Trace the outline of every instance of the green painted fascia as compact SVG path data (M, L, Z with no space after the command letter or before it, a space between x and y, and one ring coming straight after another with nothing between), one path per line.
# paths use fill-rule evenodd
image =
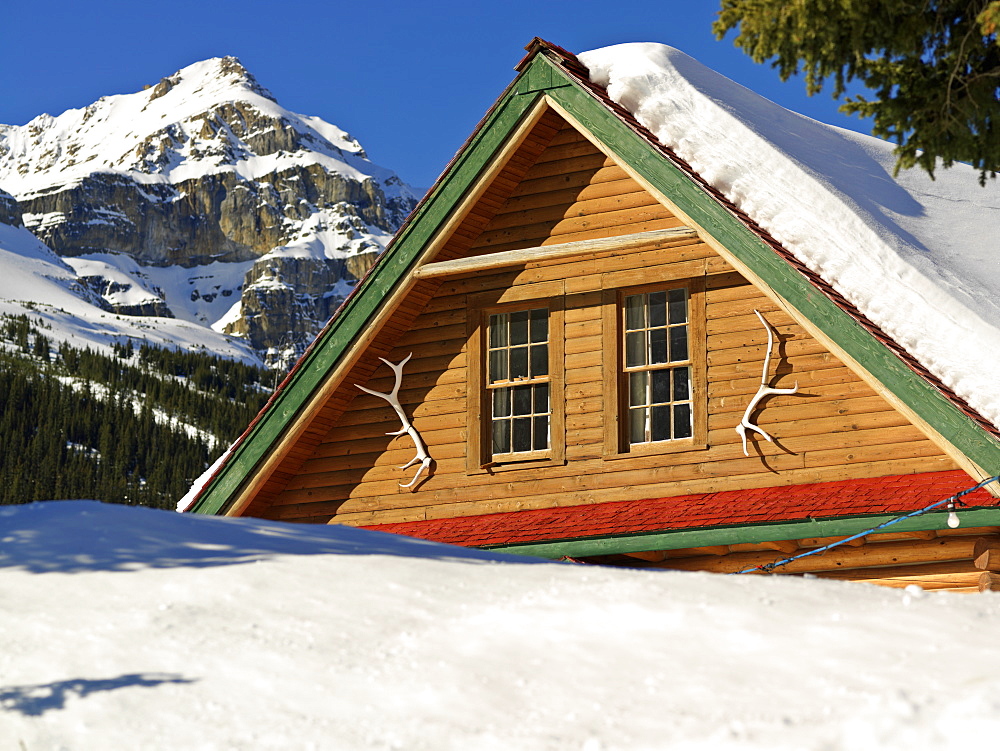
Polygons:
M587 128L615 155L671 200L699 226L713 236L773 290L824 332L851 357L948 441L989 475L1000 474L1000 444L936 388L915 372L769 247L748 227L676 166L656 151L648 142L589 92L578 85L551 90L550 96Z
M224 513L237 493L336 365L350 344L363 330L449 216L454 207L460 202L542 94L555 87L568 86L569 82L542 56L536 56L506 90L486 116L469 141L369 273L320 335L265 411L202 492L190 512L211 515Z
M860 516L773 523L631 534L596 538L491 546L481 546L494 551L549 559L574 558L709 546L759 543L810 538L843 537L854 535L894 519L900 515L868 515ZM900 521L892 526L892 532L940 530L947 528L947 513L935 512ZM958 511L961 522L964 527L984 527L1000 525L1000 508L984 508Z

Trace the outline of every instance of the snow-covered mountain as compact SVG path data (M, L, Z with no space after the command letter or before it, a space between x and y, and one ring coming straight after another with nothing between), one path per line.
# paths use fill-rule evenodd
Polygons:
M169 317L244 338L259 355L302 348L342 300L416 202L417 194L393 173L370 162L359 143L334 125L284 109L234 57L197 62L137 93L104 97L86 108L69 110L58 116L42 115L23 126L0 125L0 187L16 199L15 207L0 193L0 211L12 227L18 220L62 258L62 272L76 277L76 295L121 316L156 316L156 326Z

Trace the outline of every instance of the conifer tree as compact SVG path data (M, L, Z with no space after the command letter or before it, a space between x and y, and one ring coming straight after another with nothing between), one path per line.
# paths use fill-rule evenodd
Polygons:
M220 449L242 431L267 397L261 386L271 374L258 368L206 354L146 348L137 359L132 344L115 345L112 357L91 349L78 349L64 342L55 350L43 333L24 316L0 316L0 407L0 477L0 504L64 498L91 498L110 502L172 507ZM212 446L201 436L212 436Z
M770 61L783 80L802 71L808 93L815 94L830 80L835 98L841 98L852 80L864 85L870 92L846 98L842 111L873 118L873 134L896 142L897 169L919 166L932 175L936 166L967 162L980 170L980 184L1000 171L1000 45L996 36L1000 23L1000 0L722 0L721 11L713 29L719 39L735 28L735 44L759 63Z

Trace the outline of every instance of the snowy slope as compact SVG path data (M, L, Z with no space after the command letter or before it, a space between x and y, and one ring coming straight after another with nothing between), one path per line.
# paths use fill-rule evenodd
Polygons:
M979 747L1000 731L1000 646L987 636L1000 625L1000 595L929 594L820 580L620 570L566 564L534 563L339 526L313 526L214 518L84 502L53 502L0 509L0 707L0 735L11 748L92 750L367 749L609 751L620 749L786 749L798 751L964 749Z
M75 271L25 228L0 223L0 313L15 315L27 314L33 321L41 321L47 337L56 342L66 341L77 347L89 346L109 353L113 343L128 338L168 347L193 350L204 349L212 353L252 363L260 362L252 350L241 342L194 323L166 318L120 316L102 309L92 293L80 284Z
M996 238L1000 237L1000 184L991 180L984 189L977 184L978 171L965 165L937 171L935 181L916 169L893 176L892 145L874 138L828 126L786 110L718 74L675 49L657 44L625 44L584 53L578 57L590 70L590 76L664 143L842 294L993 423L1000 426L1000 389L995 388L1000 362L1000 259Z

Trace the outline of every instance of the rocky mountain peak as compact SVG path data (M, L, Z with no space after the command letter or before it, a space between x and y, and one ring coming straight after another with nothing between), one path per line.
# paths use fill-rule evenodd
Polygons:
M137 93L103 97L87 107L35 118L25 126L0 126L0 183L16 200L7 213L22 212L24 225L71 264L90 289L98 292L117 313L176 317L244 337L260 352L302 350L415 205L418 195L394 173L369 161L359 143L332 123L284 109L235 57L219 57L191 64ZM163 269L186 269L181 275Z
M238 96L240 89L245 89L253 94L264 98L276 103L276 99L267 89L260 85L256 78L245 68L238 58L231 56L213 58L190 65L163 79L157 85L146 88L151 90L147 101L151 102L164 96L181 83L189 84L196 90L201 90L214 83L222 82L226 88Z

